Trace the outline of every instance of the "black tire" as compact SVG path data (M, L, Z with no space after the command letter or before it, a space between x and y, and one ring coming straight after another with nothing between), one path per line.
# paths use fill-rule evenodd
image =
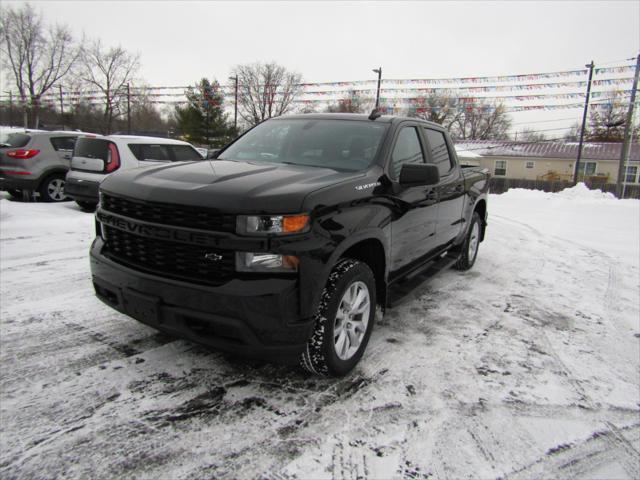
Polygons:
M374 275L369 267L364 263L350 259L343 259L334 267L322 292L318 309L314 317L315 325L313 333L307 343L305 351L301 354L300 361L301 366L306 370L317 375L338 377L346 374L356 366L365 351L373 326L376 307L376 295ZM364 291L364 285L369 296L369 309L366 327L362 329L365 313L361 313L359 319L345 318L342 310L343 319L337 319L338 309L345 299L349 288L353 288L350 293ZM336 337L334 332L338 321L343 324L341 330L344 330L343 348L348 343L349 349L356 348L358 350L346 359L341 359L336 349L336 344L340 338L340 334ZM351 341L352 335L359 335L364 329L364 333L357 348Z
M52 174L43 181L39 190L41 200L45 202L60 202L69 199L64 194L65 174Z
M76 200L76 202L80 208L84 211L91 212L95 211L95 210L97 206L97 202L83 201Z
M7 191L12 198L18 199L22 199L23 197L23 191L18 189L10 189L12 190L7 190Z
M463 271L468 270L473 266L477 257L480 241L480 237L482 229L482 222L478 213L474 211L467 234L463 243L461 246L461 252L454 266L455 269Z

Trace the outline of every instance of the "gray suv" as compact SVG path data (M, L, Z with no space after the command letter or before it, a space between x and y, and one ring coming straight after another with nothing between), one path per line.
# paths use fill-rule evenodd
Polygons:
M94 136L83 132L61 131L46 132L42 131L11 132L3 138L0 147L0 190L7 191L14 197L30 196L33 192L42 200L48 202L59 202L67 199L64 193L65 175L69 169L75 142L79 136Z

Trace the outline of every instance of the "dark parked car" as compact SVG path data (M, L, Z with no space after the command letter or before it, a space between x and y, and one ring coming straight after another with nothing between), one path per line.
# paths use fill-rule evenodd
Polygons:
M391 285L429 267L468 269L473 265L487 225L488 172L477 168L461 168L447 132L439 125L415 119L342 114L312 114L277 118L263 122L223 149L214 161L202 161L127 171L110 176L101 185L101 202L96 217L97 236L91 248L91 266L96 295L110 306L157 329L236 354L299 362L306 370L325 375L343 375L352 369L363 355L373 327L376 307L386 308Z

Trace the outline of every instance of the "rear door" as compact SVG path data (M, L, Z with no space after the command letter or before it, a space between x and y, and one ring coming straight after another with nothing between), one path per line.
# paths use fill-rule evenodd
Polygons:
M396 131L396 136L389 163L388 175L392 181L392 185L395 208L394 216L391 227L392 232L391 253L391 271L400 274L403 269L411 268L412 264L424 260L436 247L437 200L433 187L425 186L402 186L398 182L402 165L406 163L425 163L425 151L419 125L412 123L405 123Z
M52 136L49 140L52 146L55 151L60 163L66 167L66 168L70 168L74 147L78 137L76 136Z
M435 164L438 168L441 180L435 188L438 199L438 207L436 233L437 247L443 247L454 240L460 232L463 224L462 215L465 197L464 184L463 178L451 152L449 143L443 131L423 126L422 130L428 147L428 161Z

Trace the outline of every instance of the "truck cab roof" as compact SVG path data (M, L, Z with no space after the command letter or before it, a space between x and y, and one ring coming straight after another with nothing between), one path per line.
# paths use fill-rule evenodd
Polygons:
M443 129L442 125L424 120L419 118L411 117L388 115L383 115L373 120L369 119L369 114L343 113L311 113L307 114L300 114L288 115L280 117L274 117L269 121L277 120L300 119L344 120L363 121L381 123L390 123L394 124L404 121L413 121L434 127L439 129Z

